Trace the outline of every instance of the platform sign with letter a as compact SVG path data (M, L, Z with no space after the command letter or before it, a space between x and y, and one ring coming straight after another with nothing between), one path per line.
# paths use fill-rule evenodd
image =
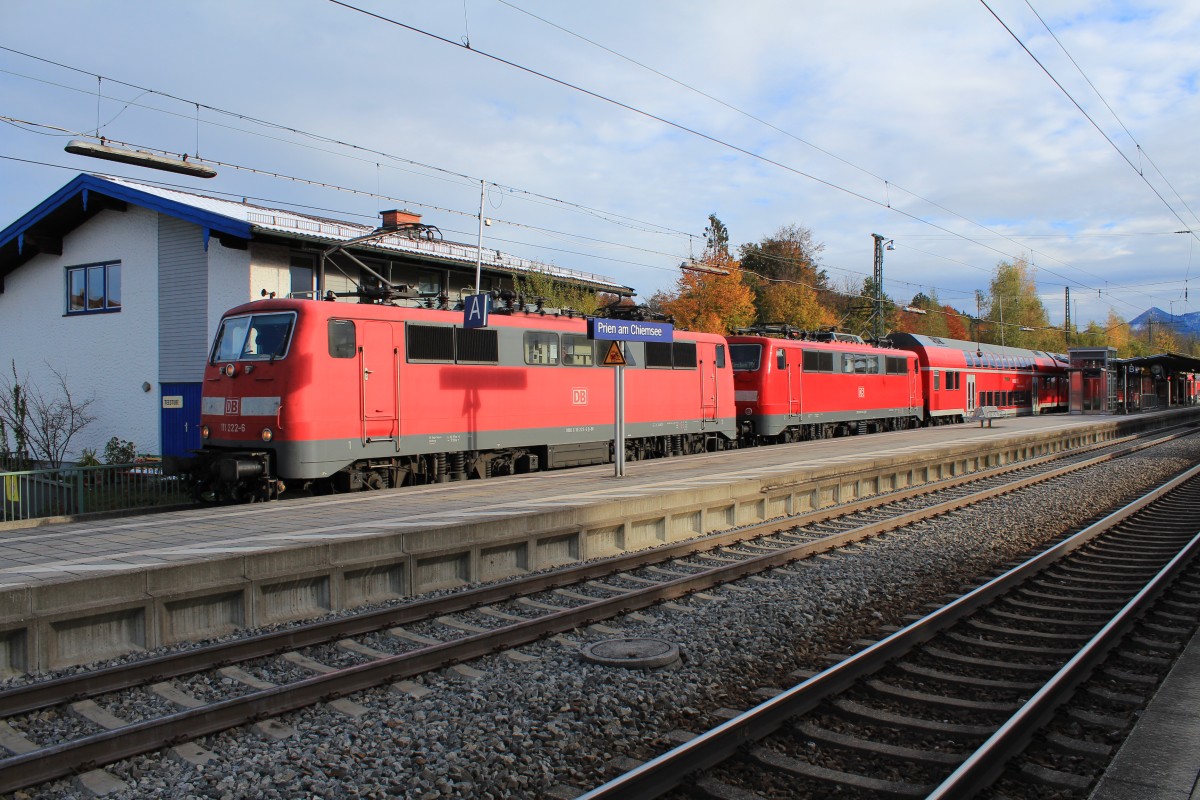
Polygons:
M464 300L464 328L479 328L487 326L491 302L491 294L468 295Z

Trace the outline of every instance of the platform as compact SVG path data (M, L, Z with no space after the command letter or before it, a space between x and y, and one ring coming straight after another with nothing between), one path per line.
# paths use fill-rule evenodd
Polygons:
M775 446L626 464L626 477L614 478L612 465L522 476L243 506L195 509L119 519L85 520L0 532L0 670L11 674L55 668L183 641L208 639L241 628L315 617L326 613L620 553L814 509L1110 439L1134 432L1200 418L1200 408L1127 416L1063 416L1003 419L987 430L969 424Z
M1200 800L1200 632L1192 638L1180 657L1090 796L1090 800Z

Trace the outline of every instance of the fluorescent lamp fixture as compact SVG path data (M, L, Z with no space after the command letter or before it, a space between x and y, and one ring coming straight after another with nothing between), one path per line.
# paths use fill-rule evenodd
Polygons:
M205 178L214 178L217 174L215 169L199 163L157 155L147 151L119 148L76 139L70 141L65 148L66 152L139 166Z

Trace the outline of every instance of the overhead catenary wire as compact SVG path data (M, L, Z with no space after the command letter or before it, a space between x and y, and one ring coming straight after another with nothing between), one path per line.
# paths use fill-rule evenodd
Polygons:
M461 44L420 28L340 0L326 0L328 2L382 22L408 30L470 53L510 67L631 112L763 162L772 165L863 201L950 234L1006 257L1012 257L1008 253L967 236L858 192L714 136L548 74L476 48L468 48ZM1061 279L1086 290L1095 288L1051 270L1045 270Z
M304 137L308 137L336 144L340 146L352 148L359 151L371 153L378 153L381 151L372 151L368 148L364 148L339 140L321 136L299 129L270 122L246 115L237 114L234 112L229 112L222 109L188 100L186 101L173 95L155 90L147 90L142 87L138 87L133 84L129 84L109 78L103 78L106 80L139 89L144 92L153 92L162 96L188 103L194 106L196 112L197 126L199 123L199 111L201 108L210 109L220 114L231 114L242 119L258 124L266 125L274 128L291 132ZM501 187L511 192L519 194L525 194L535 198L542 198L537 202L550 202L558 204L570 205L574 205L582 209L586 209L587 213L605 213L576 204L572 204L566 201L544 195L538 195L535 193L529 193L524 190L515 189L514 187ZM420 162L414 161L389 154L381 154L388 158L398 159L406 163L426 169L438 170L445 173L451 177L456 176L460 179L466 178L472 181L476 180L450 170L444 170L441 168L430 165L423 164ZM967 237L936 225L933 226L944 231L949 235L958 239L962 239L978 244L982 244L971 237ZM56 62L34 56L29 56L64 68L71 69L88 74L94 74ZM1052 270L1047 269L1043 271L1069 282L1078 282L1057 273ZM350 189L347 187L342 187L343 190L359 194L370 195L374 193ZM1002 234L996 233L997 236L1015 244L1020 244L1010 237L1007 237ZM451 213L455 213L466 216L475 216L464 212L459 212L448 209L439 209ZM439 207L426 204L417 203L416 201L403 201L409 202L415 205L421 205L422 207L439 208ZM314 181L305 181L315 185L323 185L332 188L332 184ZM996 248L988 247L991 250L1007 257L1012 257L1003 251ZM680 235L688 236L691 240L695 238L695 235L680 231L675 231ZM2 49L22 55L29 55L15 50L10 48L3 47ZM901 211L900 213L904 214L917 221L926 222L919 218ZM144 106L160 113L174 113L172 112L165 112L161 109L154 108L150 106ZM638 221L647 225L652 225L660 229L664 226L658 226L654 223L650 223L643 221ZM264 170L260 174L279 175L278 173L274 173ZM220 124L211 122L211 120L205 119L203 124ZM1076 268L1059 260L1059 262L1072 269ZM908 284L905 282L898 282L910 285L916 285L918 286L926 284L920 283ZM1087 289L1093 288L1082 284L1078 284ZM889 279L889 282L897 282L892 279ZM372 163L378 164L378 161L372 161ZM572 234L563 234L569 236L575 236ZM343 3L338 3L338 5L347 5ZM616 246L621 246L614 243L610 243ZM652 267L659 270L661 267ZM501 184L493 184L499 187ZM950 213L956 213L945 209ZM295 142L289 142L295 144L300 144ZM918 198L921 196L913 194ZM531 202L535 202L535 200L530 199ZM97 76L99 81L101 76ZM299 145L302 146L311 146L309 145ZM236 128L234 130L243 130ZM281 140L285 142L290 140ZM367 160L361 158L358 160ZM925 223L929 225L934 223ZM863 274L857 272L854 274ZM655 251L646 251L649 252L657 252ZM967 218L961 217L965 220Z
M507 0L497 0L502 4L625 61L712 101L723 107L758 123L868 176L881 182L886 196L882 204L889 210L894 210L890 197L891 190L896 189L967 223L1022 248L1027 246L1017 238L1004 234L900 185L859 164L837 154L718 97L639 61L543 17L526 10ZM1096 279L1101 277L1082 269L1060 261L1064 266ZM959 233L950 233L957 239L965 238ZM1051 273L1066 281L1065 276ZM974 238L967 240L979 244Z

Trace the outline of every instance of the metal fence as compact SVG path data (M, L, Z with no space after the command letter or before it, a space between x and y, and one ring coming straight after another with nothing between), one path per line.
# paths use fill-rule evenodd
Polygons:
M0 523L40 518L171 505L190 502L185 483L177 476L165 475L159 463L132 463L128 464L15 471L0 471Z

